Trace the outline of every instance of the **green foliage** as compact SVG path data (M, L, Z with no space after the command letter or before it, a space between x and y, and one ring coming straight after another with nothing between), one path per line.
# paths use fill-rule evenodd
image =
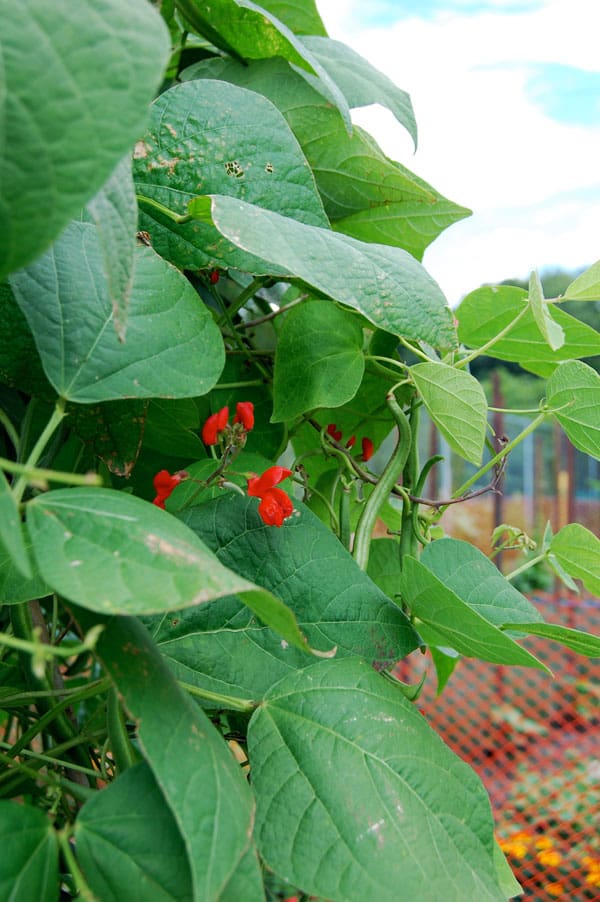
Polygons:
M477 289L460 304L457 326L447 300L420 262L428 243L467 212L382 151L371 136L351 124L349 110L372 102L386 106L417 142L411 98L352 50L328 38L314 2L231 0L78 4L24 0L7 16L0 40L4 66L0 210L3 237L0 357L0 896L20 901L76 898L252 902L304 894L335 900L506 899L518 890L495 841L490 805L480 779L435 735L414 704L419 690L393 679L397 662L429 646L441 693L461 655L547 670L520 642L529 633L589 655L598 654L598 638L546 621L484 554L469 543L439 537L443 509L470 497L485 475L496 492L512 450L541 423L554 418L576 447L600 458L600 382L584 359L600 352L600 334L572 305L596 309L598 264L548 300L535 273L528 290L507 286ZM485 359L510 361L539 377L538 415L524 410L524 430L501 447L489 441L489 410L476 368ZM568 524L514 575L545 561L566 579L600 590L599 539L579 524ZM419 461L419 415L423 407L438 433L476 472L448 498L427 498L426 479L439 458ZM373 539L382 522L390 536Z

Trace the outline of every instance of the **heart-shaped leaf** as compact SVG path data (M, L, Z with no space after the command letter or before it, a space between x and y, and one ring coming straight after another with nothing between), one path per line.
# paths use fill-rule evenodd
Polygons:
M0 898L17 902L32 900L43 902L54 902L58 897L58 843L54 829L45 812L32 806L11 801L0 801L0 842L2 849L0 860Z
M552 539L549 548L550 553L555 556L560 566L571 576L582 581L587 590L595 595L600 596L600 539L593 533L582 525L577 523L565 525Z
M584 362L572 360L561 364L547 382L547 403L555 409L554 415L574 446L592 457L600 460L600 375Z
M223 340L211 316L186 278L148 247L137 247L134 280L129 307L127 341L119 342L113 323L113 306L110 300L96 228L91 223L73 222L50 250L29 267L14 274L10 281L17 301L29 323L47 376L58 393L68 400L86 403L126 398L165 397L189 397L207 393L217 381L224 364Z

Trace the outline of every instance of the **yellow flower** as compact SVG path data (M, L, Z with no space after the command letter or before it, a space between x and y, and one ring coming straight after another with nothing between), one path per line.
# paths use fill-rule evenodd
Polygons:
M550 850L544 850L537 853L537 860L545 867L556 867L561 863L562 857L559 852Z
M552 896L559 897L564 895L565 889L562 883L558 882L554 882L547 884L544 888L547 893Z
M546 836L542 836L536 840L534 844L536 849L540 850L544 850L551 849L554 845L554 840L550 837Z

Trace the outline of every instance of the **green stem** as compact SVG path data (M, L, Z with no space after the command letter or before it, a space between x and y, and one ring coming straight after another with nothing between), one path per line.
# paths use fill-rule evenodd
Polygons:
M452 498L458 498L465 494L479 479L494 467L516 447L544 421L550 413L547 411L543 411L534 419L528 425L517 437L507 444L469 479L464 483L453 493Z
M101 475L94 473L79 474L63 471L59 471L43 468L31 467L26 464L22 464L0 457L0 468L5 471L17 474L22 474L27 478L27 482L44 482L51 481L68 484L77 485L82 485L103 486Z
M367 501L358 523L354 540L353 555L361 569L366 570L368 562L372 534L379 512L386 501L403 470L410 452L412 436L409 420L399 406L392 391L386 397L386 401L398 428L398 438L395 448L374 489Z
M467 366L471 361L484 354L511 331L526 314L531 306L527 303L521 312L504 328L487 342L479 348L474 350L469 354L455 363L455 368L458 369Z
M522 573L525 572L547 558L546 552L544 552L531 559L504 576L506 580L510 581L512 580Z
M411 435L411 440L409 452L404 466L402 483L403 487L408 493L412 493L418 483L419 474L418 441L419 408L416 398L412 398L409 420ZM416 535L413 526L413 505L408 499L403 499L400 544L399 552L401 565L405 555L417 556ZM414 508L418 512L418 503Z
M57 837L65 862L73 880L79 898L88 902L99 902L98 898L93 894L84 877L80 869L70 844L71 833L72 829L71 825L67 825L57 832Z
M18 453L20 442L19 434L13 425L11 420L2 408L0 408L0 424L5 430L16 452Z
M231 390L244 389L248 387L259 387L265 384L264 380L258 379L241 382L223 383L219 383L215 386L215 390Z
M224 316L218 324L222 326L226 321L234 331L232 319L270 278L262 276L256 278L244 289L239 294L232 305L224 309Z
M76 657L86 651L92 650L94 646L91 640L86 639L81 643L63 648L47 644L40 641L36 641L36 633L32 629L33 641L23 639L4 633L0 633L0 645L8 647L27 653L34 659L44 658L49 659L53 657L65 658ZM94 641L97 637L97 630L94 636Z
M137 201L156 210L164 215L177 224L182 224L192 220L194 217L190 214L178 214L169 208L157 201L142 195L137 194L136 197Z
M22 749L19 753L20 756L26 757L44 764L50 764L67 769L83 773L95 779L100 775L91 768L73 764L72 762L60 759L58 755L60 751L66 750L66 747L73 747L74 743L63 743L61 746L57 746L47 754L33 751L29 749ZM0 741L0 748L6 751L12 751L11 746L7 743ZM14 757L5 756L12 762L15 767L19 766Z
M195 686L184 681L178 680L178 684L191 695L201 698L207 701L215 702L225 708L238 711L245 713L251 713L257 708L258 702L245 699L241 699L215 692Z
M116 690L113 686L108 694L107 705L107 730L111 749L118 773L122 773L138 761L139 757L130 740L122 707Z
M53 413L41 434L38 438L25 464L26 471L36 467L38 461L51 437L66 415L64 399L60 398L56 403ZM13 496L18 505L21 501L29 480L24 472L16 481L12 490Z
M350 529L350 487L342 481L339 504L339 537L342 544L346 549L350 549L351 530Z
M426 354L419 348L411 343L403 337L399 337L399 342L405 347L412 353L426 362L432 362L431 358Z

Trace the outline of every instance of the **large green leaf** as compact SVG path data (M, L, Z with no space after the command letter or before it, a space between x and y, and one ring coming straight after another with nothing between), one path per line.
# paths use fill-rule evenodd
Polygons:
M448 226L472 214L469 210L456 204L437 194L435 202L430 204L411 201L396 203L383 203L379 206L366 208L348 216L342 217L332 222L332 228L359 240L392 245L404 248L418 260L422 259L425 250Z
M401 610L395 606L356 564L334 535L305 507L295 500L297 512L280 529L265 526L258 515L256 500L230 494L182 512L180 516L215 553L222 563L277 594L293 610L310 645L323 649L337 648L337 656L360 655L380 669L394 664L417 646L418 639ZM157 639L167 654L187 670L189 676L181 675L192 683L192 673L196 672L201 683L215 689L218 682L227 694L258 696L291 668L306 665L296 652L246 614L236 599L225 599L203 615L199 609L181 618L167 618L160 623ZM216 684L206 684L206 679L215 680Z
M295 308L288 313L278 335L274 376L274 407L272 417L273 422L290 420L317 407L338 407L351 400L358 390L364 373L364 358L362 353L363 335L359 319L325 301L313 301Z
M128 306L133 283L135 260L135 232L137 224L138 211L132 175L132 163L129 153L117 166L106 183L87 205L87 214L96 226L113 313L113 321L120 339L124 341Z
M564 330L565 342L558 350L552 350L541 335L524 290L513 286L483 286L466 296L457 309L459 340L471 348L478 348L491 341L520 315L519 323L487 351L490 356L519 363L523 368L544 377L550 376L562 360L590 356L600 353L600 333L556 307L553 311L553 319Z
M529 301L534 319L540 331L546 342L553 351L560 349L565 341L564 329L554 320L549 311L547 303L545 299L541 282L537 271L532 271L529 282Z
M598 261L574 280L567 288L564 295L565 300L600 300L600 261Z
M284 60L272 59L243 66L233 60L212 59L190 66L183 74L184 78L210 78L230 81L265 95L279 108L296 136L312 169L328 215L334 227L360 239L401 246L420 259L425 248L443 229L469 212L440 196L435 190L404 167L386 157L371 136L356 126L349 136L339 113Z
M148 247L137 247L134 282L129 307L127 341L120 343L113 325L113 308L109 296L96 229L91 223L73 222L51 249L34 263L10 277L13 291L33 333L47 376L59 394L69 400L86 403L133 397L187 397L204 394L216 383L224 364L224 351L221 335L212 318L185 277Z
M58 842L51 822L45 812L27 805L9 801L0 801L0 843L2 850L0 857L0 898L9 902L55 902L59 895L58 864Z
M460 599L489 622L499 627L513 622L536 621L542 622L543 618L531 602L508 582L492 561L487 558L480 550L468 542L450 538L443 538L430 543L423 551L421 562L449 589L461 598Z
M41 397L51 400L55 400L55 393L48 381L43 370L31 331L24 316L16 302L8 281L0 283L0 321L2 325L0 332L0 380L6 384L30 395Z
M374 325L389 332L442 347L452 347L456 342L451 310L438 285L420 264L400 248L365 243L325 229L314 227L229 197L199 197L190 203L190 213L206 221L212 221L221 233L243 249L259 256L278 267L285 267L289 273L343 304L358 310Z
M487 425L487 400L482 387L478 381L468 373L434 361L415 365L410 369L410 373L428 411L430 416L450 445L457 453L476 466L480 465L482 457Z
M415 616L434 629L439 636L444 638L448 646L468 657L473 657L493 663L535 667L549 672L546 666L480 614L458 594L450 588L424 564L408 555L403 561L401 584L403 598Z
M129 477L137 461L145 432L146 414L149 404L148 400L130 400L126 401L109 401L94 405L71 404L67 406L68 422L74 433L86 444L93 455L103 461L110 472L125 478Z
M248 738L253 785L257 797L256 839L267 865L308 894L343 902L360 899L429 899L454 901L505 899L496 882L493 858L493 821L486 793L476 774L444 745L415 707L392 685L360 660L326 662L291 675L277 684L251 719Z
M234 85L219 81L199 80L177 85L162 94L152 106L149 130L136 146L134 157L134 176L139 193L180 214L186 214L189 200L199 194L214 193L232 195L310 224L327 227L328 223L311 171L299 145L280 112L263 96ZM253 271L253 264L210 226L197 221L178 224L146 205L142 205L140 224L151 234L154 247L180 267L201 269L217 263Z
M600 637L583 631L555 624L535 622L535 623L510 624L510 629L552 640L578 653L589 657L600 658Z
M400 124L404 126L412 137L416 150L417 140L417 126L411 101L409 95L346 44L313 34L302 39L303 43L321 63L341 89L350 107L354 108L377 103L389 109Z
M18 508L4 473L0 469L0 546L5 550L19 572L27 579L32 578L32 571L31 564L24 540Z
M600 539L582 525L577 523L573 523L565 526L552 538L549 550L556 558L561 567L571 576L581 580L588 591L600 597Z
M122 614L150 614L196 605L233 593L239 593L249 606L276 628L281 628L288 640L304 648L304 643L291 614L278 599L226 568L193 532L171 515L133 496L107 489L70 488L46 493L32 500L27 506L27 522L40 572L51 586L67 598L86 608L103 613Z
M327 35L326 31L314 0L262 0L260 5L272 13L292 31L296 34L315 35Z
M0 193L0 233L3 237L0 253L0 277L27 264L46 248L84 203L97 191L143 129L148 104L159 85L169 52L169 36L161 18L146 0L132 0L125 5L119 0L85 0L74 5L68 0L57 0L50 5L44 0L25 0L6 8L0 38L0 97L6 91L0 115L0 170L2 174Z
M127 887L128 902L192 902L192 888L190 868L184 843L173 815L148 765L144 761L126 771L107 787L88 801L78 814L75 830L77 856L89 886L96 897L104 902L122 902L123 888Z
M584 362L574 360L562 363L547 382L547 400L550 406L557 409L554 415L574 446L590 456L600 459L600 375Z
M213 43L237 57L246 60L259 60L271 57L280 57L317 77L314 81L322 92L339 110L350 132L352 126L348 106L343 93L319 61L294 33L266 8L256 4L250 0L212 0L210 9L198 0L176 0L176 4L199 33L206 35ZM209 18L203 14L210 11Z
M115 684L128 712L137 723L139 745L172 812L185 844L192 875L193 898L216 902L231 880L250 849L254 808L252 794L241 769L221 736L200 708L180 688L147 632L136 619L127 617L104 618L105 627L97 646L98 655ZM99 619L80 609L73 609L82 629L86 630ZM256 895L248 902L259 902Z

